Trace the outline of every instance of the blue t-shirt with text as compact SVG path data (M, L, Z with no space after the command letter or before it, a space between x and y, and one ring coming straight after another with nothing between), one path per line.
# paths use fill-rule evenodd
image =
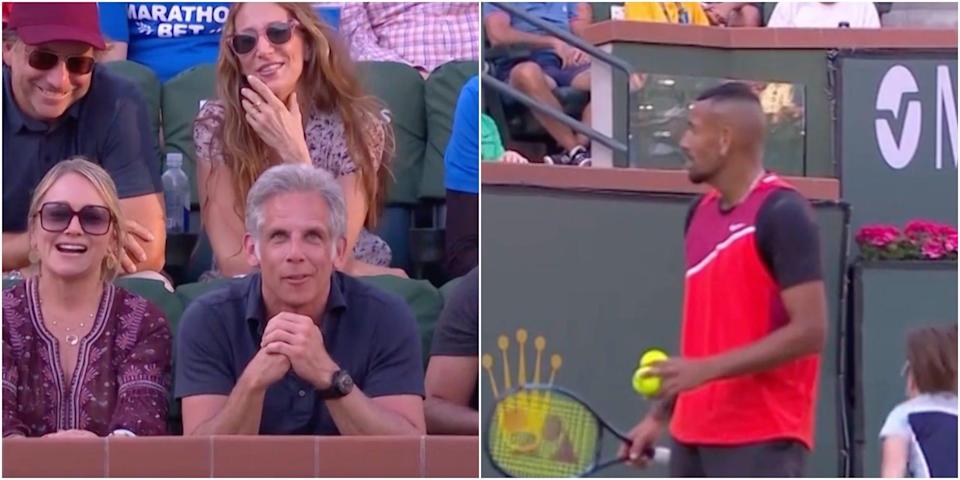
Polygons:
M110 40L124 42L128 44L127 59L145 65L153 70L162 83L189 68L202 63L214 63L217 58L220 37L229 9L229 3L216 2L174 3L143 2L139 3L99 3L100 22L103 33Z

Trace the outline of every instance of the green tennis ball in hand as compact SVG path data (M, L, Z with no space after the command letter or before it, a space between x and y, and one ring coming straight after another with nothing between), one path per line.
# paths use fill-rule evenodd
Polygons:
M636 392L646 397L656 396L660 392L661 386L661 378L656 376L648 377L643 376L649 369L650 365L654 363L666 360L670 357L663 351L658 349L650 349L643 354L640 360L640 368L635 371L632 381L633 387Z
M645 352L642 356L640 360L640 367L650 366L652 363L666 360L670 357L662 350L658 349L650 349Z
M635 371L633 378L633 387L636 392L646 397L656 396L660 392L661 386L661 378L657 376L650 376L646 377L642 376L649 370L649 367L641 367Z

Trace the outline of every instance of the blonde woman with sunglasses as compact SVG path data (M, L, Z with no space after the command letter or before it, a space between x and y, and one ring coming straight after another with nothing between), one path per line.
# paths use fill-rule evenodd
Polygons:
M115 185L104 169L80 157L57 163L40 182L30 204L28 230L31 260L40 273L3 292L2 402L3 436L57 437L165 435L166 431L167 396L171 364L171 332L163 313L148 301L110 283L120 270L119 260L125 228Z

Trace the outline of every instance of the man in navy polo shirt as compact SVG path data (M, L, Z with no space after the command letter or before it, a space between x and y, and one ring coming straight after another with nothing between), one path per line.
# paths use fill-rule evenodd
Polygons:
M3 271L21 269L29 265L29 243L26 232L29 203L34 189L45 174L58 162L77 155L83 155L109 172L117 187L122 211L127 219L128 234L121 263L124 272L159 271L163 268L165 239L160 162L156 141L152 136L145 101L133 84L97 67L95 57L105 46L98 24L97 7L92 3L14 3L3 41Z
M182 399L183 430L186 435L243 434L278 434L413 435L425 433L423 406L424 383L419 334L412 312L401 299L339 272L334 266L342 261L345 248L346 213L340 185L325 171L304 165L280 165L267 170L256 182L247 196L244 248L251 265L261 270L198 298L184 312L178 334L175 396Z

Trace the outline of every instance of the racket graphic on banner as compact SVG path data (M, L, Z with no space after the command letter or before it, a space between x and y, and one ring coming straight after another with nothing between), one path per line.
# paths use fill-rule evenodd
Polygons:
M571 477L588 476L610 466L623 463L627 459L611 455L603 458L603 440L610 435L621 441L629 443L629 439L602 419L590 406L570 392L561 388L547 385L526 385L507 394L495 403L493 413L488 421L485 439L485 448L493 466L503 474L512 477ZM656 463L668 463L670 450L658 447L645 453Z

